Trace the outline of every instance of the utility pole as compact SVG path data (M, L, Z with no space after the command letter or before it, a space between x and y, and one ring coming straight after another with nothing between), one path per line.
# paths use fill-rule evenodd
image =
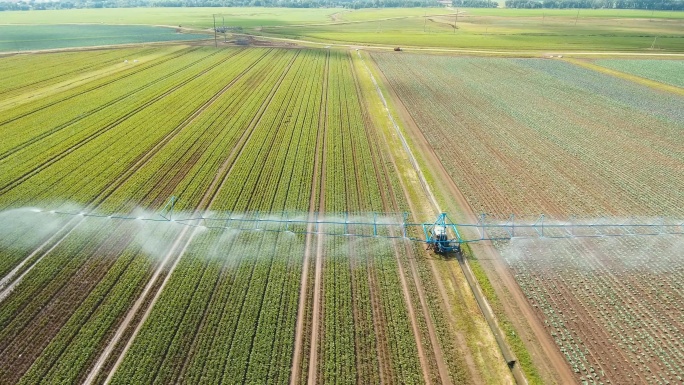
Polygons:
M576 26L578 19L580 10L578 7L578 9L575 22L575 26Z
M215 14L212 15L213 17L214 32L215 38L215 48L217 48L217 36L216 25Z
M453 30L454 28L454 35L456 32L457 27L458 13L458 9L457 7L456 11L454 27Z
M425 12L424 21L424 32L426 32L426 28L427 16L427 12Z

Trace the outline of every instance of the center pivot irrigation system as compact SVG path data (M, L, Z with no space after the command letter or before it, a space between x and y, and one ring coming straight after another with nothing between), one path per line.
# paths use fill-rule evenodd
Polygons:
M648 223L643 220L627 219L618 223L607 218L588 220L575 219L568 221L549 220L542 215L533 220L525 220L511 215L504 221L482 214L477 223L454 223L446 213L439 214L434 222L415 223L409 222L410 213L375 213L359 214L355 213L281 212L233 212L211 213L204 216L184 218L175 218L173 214L177 198L172 197L157 216L152 218L53 211L37 209L33 211L64 215L103 218L118 220L165 222L200 228L221 230L281 232L295 234L312 234L336 236L410 240L426 244L429 249L441 254L459 251L463 243L485 241L502 241L521 238L561 238L673 235L684 235L684 222L658 218Z

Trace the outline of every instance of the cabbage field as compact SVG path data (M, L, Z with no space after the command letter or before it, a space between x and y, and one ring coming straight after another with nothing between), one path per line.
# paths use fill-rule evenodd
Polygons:
M557 60L450 57L376 53L372 55L407 111L416 128L429 144L474 212L495 215L537 216L541 213L566 223L622 223L635 218L645 223L684 223L684 98ZM680 383L684 377L684 307L682 303L684 256L681 236L627 237L610 239L514 240L496 245L534 312L572 369L578 382L586 383L642 383L655 384ZM647 68L676 68L677 62L668 61Z
M628 73L679 87L684 87L684 60L664 60L630 59L602 59L595 61L595 64L612 69Z
M510 381L510 374L459 270L448 273L449 281L442 284L441 262L427 258L419 246L399 241L355 241L324 236L208 228L200 219L185 226L157 217L172 195L178 198L171 218L229 215L239 218L261 213L303 212L308 214L394 212L409 210L384 131L376 126L366 106L373 96L355 57L346 51L262 48L167 47L19 56L0 58L0 67L6 76L0 88L0 323L0 378L2 383L230 383L457 383Z

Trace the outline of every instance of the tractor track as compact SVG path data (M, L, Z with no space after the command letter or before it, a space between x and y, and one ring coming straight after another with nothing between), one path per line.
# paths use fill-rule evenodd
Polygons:
M14 381L18 380L27 371L29 367L38 356L50 343L72 316L74 309L79 307L95 288L117 260L109 256L118 256L121 250L130 244L132 240L129 230L123 232L114 238L101 243L93 249L92 256L87 257L53 292L40 308L33 310L29 318L18 326L13 326L16 333L3 340L3 349L0 353L0 366L8 366L12 368L12 375L17 376ZM16 312L17 316L23 315L24 310L32 303L28 302ZM67 349L69 344L65 344L60 351ZM97 308L92 308L88 314L94 313ZM85 317L81 320L81 325L89 318ZM46 287L41 287L38 297ZM69 340L75 337L77 333L73 333ZM119 281L117 277L112 285ZM132 257L127 265L133 261ZM31 341L30 345L25 343Z
M218 53L218 52L207 55L185 66L166 74L131 91L95 108L81 114L77 117L61 124L18 145L0 154L0 161L18 152L23 149L48 137L101 111L113 106L118 103L163 81L192 67L201 62L210 58ZM235 54L228 56L222 61L217 62L204 70L199 75L206 73L224 62L231 57L235 56ZM191 80L199 76L195 76Z
M131 334L127 336L127 341L107 375L104 383L109 383L117 369L121 364L126 354L151 312L183 255L197 233L197 228L193 228L190 234L186 235L191 227L184 227L181 233L177 236L173 246L158 267L142 293L129 311L113 337L102 352L86 379L85 384L92 384L98 377L103 367L121 338L129 327L131 322L136 316L145 302L145 309L135 326ZM198 215L207 210L215 200L219 191L223 188L229 174L253 133L255 128L264 112L282 83L285 76L290 70L294 61L299 54L295 54L292 58L272 89L266 100L257 112L258 118L252 120L247 128L217 172L212 182L194 211L193 216ZM161 274L168 263L172 263L159 286L155 285ZM144 300L149 296L153 286L155 286L154 295L149 302Z
M317 130L311 186L310 193L307 232L305 239L305 247L302 265L302 272L295 330L295 340L289 385L295 385L300 381L303 350L303 342L306 318L308 279L310 261L314 238L313 234L314 229L315 211L324 205L324 173L323 159L325 155L324 149L325 133L327 126L327 94L329 58L329 50L326 54L323 76L321 99L320 107L322 111L319 115L319 122ZM319 179L319 166L322 171Z
M390 349L388 345L388 340L383 327L379 324L386 316L379 297L377 285L378 279L374 258L372 256L367 261L367 274L369 282L369 296L371 304L372 320L376 344L378 363L378 370L381 384L388 383L395 377L392 369ZM354 78L359 99L363 100L355 68L352 62L352 73ZM372 154L373 164L377 181L381 180L375 155ZM382 207L389 207L386 195L381 186L381 191L380 198L382 202ZM365 109L362 109L364 123L368 126L372 126ZM374 148L373 143L378 143L374 137L372 141L368 140L371 145L371 153Z
M318 353L319 349L318 342L320 327L322 288L323 248L324 236L319 234L316 238L316 247L314 271L314 280L312 310L311 321L311 336L309 348L309 363L308 368L307 383L311 385L315 385L318 372ZM323 131L320 144L321 146L320 175L318 193L318 210L319 214L325 211L326 156L327 152L328 116L328 95L330 60L330 55L329 51L326 57L324 88L322 95L325 99L321 105L323 112L320 116L319 127L323 126Z
M425 351L422 339L423 339L411 296L405 270L401 258L401 251L396 241L392 241L392 246L393 252L397 266L403 294L416 344L419 359L422 370L423 378L426 384L431 383L431 366L428 361L428 355L434 355L438 363L438 370L443 384L445 377L449 383L448 373L443 377L445 368L439 366L439 360L443 361L441 354L438 356L436 351L429 353ZM384 179L384 183L388 190L383 190L381 195L384 209L388 212L396 212L398 208L396 196L394 194L391 183L388 179L386 165L382 161L382 172L385 178L382 178L377 165L377 159L373 157L374 166L378 180ZM431 326L431 319L429 314L425 315L425 310L423 307L423 315L428 326L428 331L431 344L434 350L439 347L435 343L434 327ZM418 282L414 282L419 293L421 288ZM405 250L407 259L411 258L408 250ZM375 154L380 156L382 159L382 154ZM420 305L423 306L423 300ZM413 277L415 281L415 274Z
M367 353L369 347L364 345L363 340L358 336L357 327L362 325L362 310L359 309L357 297L359 295L356 291L358 284L357 285L358 268L357 264L358 252L354 242L348 242L348 248L350 277L351 299L354 326L354 341L356 373L356 382L360 383L362 378L369 375L366 371L369 363L364 363L371 354ZM362 169L361 160L357 155L356 147L354 144L353 135L349 126L347 124L347 128L351 139L352 160L351 164L354 165L353 175L355 182L357 201L356 210L368 212L370 208L363 204L362 178L357 170ZM352 70L357 97L359 101L363 100L359 93L358 84L354 71L353 63L349 55L349 65ZM349 111L349 98L345 97L344 102L347 106L347 111ZM377 355L377 340L376 343L376 353L371 355ZM364 129L367 123L364 118ZM346 158L343 163L348 164ZM345 180L350 180L348 179L345 174ZM365 113L361 113L365 118ZM347 206L349 209L349 202Z
M161 141L154 147L157 151L165 144L181 129L189 124L204 110L208 107L238 79L235 79L220 91L212 98L208 101L199 109L189 117L173 131L166 136L167 141ZM3 298L7 295L16 284L21 281L22 277L29 272L27 270L23 275L16 280L12 286L3 292ZM153 155L156 151L150 151L145 154L147 159L137 163L137 166L141 166L145 164L147 160L151 159ZM114 255L121 251L126 246L121 244L118 251L111 251L107 253L110 255ZM59 297L62 289L58 289L51 298ZM120 181L126 180L129 175L120 175ZM55 248L60 243L57 243L49 250L44 254L47 254ZM131 174L140 167L134 167L129 169ZM78 224L63 236L65 238ZM238 78L248 71L248 69L242 72L242 74L238 75ZM116 190L119 184L117 183L115 188L111 190L112 192ZM47 303L51 303L53 299L49 299ZM34 265L39 262L37 260ZM78 270L74 273L77 274ZM123 242L126 239L122 239ZM90 293L90 290L86 291ZM261 60L263 56L258 61ZM113 264L114 259L112 259ZM120 244L120 242L116 243ZM102 271L106 271L106 269Z

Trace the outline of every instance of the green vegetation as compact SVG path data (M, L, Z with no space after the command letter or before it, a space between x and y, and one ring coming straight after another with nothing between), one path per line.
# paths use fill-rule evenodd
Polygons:
M519 335L511 322L507 317L504 311L503 306L483 268L478 260L474 256L468 245L464 245L463 250L463 256L467 258L471 269L476 278L481 289L493 311L510 347L518 360L518 363L523 371L527 380L531 384L545 384L537 370L528 351Z
M329 15L343 10L331 8L317 9L265 8L257 7L235 7L223 8L190 7L186 8L134 8L54 10L23 12L2 12L2 24L54 24L81 23L104 24L140 24L178 26L200 28L213 28L213 14L217 14L217 21L231 26L254 27L278 25L318 23L331 21Z
M213 26L212 14L217 14L217 24L243 28L244 33L328 42L360 44L378 44L395 46L503 50L622 51L650 51L655 39L657 52L684 52L684 12L610 9L573 9L441 8L394 8L353 10L338 8L297 9L289 8L193 8L180 8L84 9L3 13L3 22L9 24L64 24L68 23L141 24L179 26L207 34ZM5 43L18 50L20 36L13 40L7 39ZM108 35L99 40L103 44L117 41L114 36ZM79 40L62 40L75 46Z
M0 59L10 81L2 91L12 97L0 105L0 206L3 210L33 205L56 210L151 216L174 194L180 199L175 208L184 214L307 211L395 212L406 208L392 165L368 114L350 52L332 50L235 49L171 46L69 54L17 55ZM169 222L122 221L68 216L23 247L0 249L3 275L16 284L10 292L0 283L0 350L0 375L11 383L81 383L99 362L94 378L99 384L111 374L113 383L218 383L288 383L291 372L306 240L304 236L250 231L238 234L215 227L185 227ZM304 322L301 381L308 380L308 364L315 364L317 381L380 383L382 378L416 383L439 377L436 349L447 350L446 371L455 379L468 381L466 365L451 352L452 335L436 296L418 299L425 287L435 286L428 269L411 275L418 251L398 245L324 238L319 256L314 235L310 258L321 258L319 279L313 270L306 284L304 310L321 325L314 330L310 321ZM318 313L312 313L313 293L309 282L317 280L323 289ZM0 240L20 238L25 227L1 231ZM317 335L317 358L310 362L309 337ZM58 58L65 67L43 65L46 57ZM121 62L130 55L140 55L138 62ZM45 248L38 246L56 232ZM120 327L122 339L111 340ZM42 213L50 219L60 214ZM19 274L7 273L20 266ZM421 362L418 342L425 357Z
M207 39L209 35L195 34L182 34L171 28L144 26L83 25L0 25L0 51L20 51L108 45L156 42Z
M482 58L386 53L371 54L473 211L487 213L495 224L513 220L508 213L515 213L515 223L534 223L540 212L564 222L583 222L574 218L683 216L678 187L683 179L681 151L684 120L681 95L657 90L560 60ZM648 260L661 262L659 273L667 282L677 281L671 273L680 269L669 237L656 237L643 248L633 237L616 237L610 241L531 239L514 239L495 244L511 269L518 283L580 382L624 382L625 378L651 375L667 383L677 379L672 369L677 359L667 350L670 342L654 338L665 326L678 299L670 296L668 287L662 301L652 272L634 267L646 265ZM637 338L651 340L637 351L629 348L625 341ZM493 299L492 290L478 266L474 265L485 292ZM510 324L502 325L513 346L520 345ZM653 367L641 360L643 350L653 358ZM641 317L642 309L653 309L645 322ZM616 357L621 355L630 365L620 366ZM674 331L673 340L681 339L681 330ZM634 320L628 327L622 324L626 319ZM530 361L523 353L521 362Z
M614 19L619 13L606 11L602 17L598 11L592 11L592 16L585 17L582 13L576 23L575 16L561 10L554 16L548 14L523 12L516 14L516 10L491 10L491 14L481 9L467 9L460 15L399 17L395 19L378 20L349 24L337 24L295 27L264 28L262 33L268 35L344 43L377 44L406 47L422 47L509 50L519 51L528 50L592 51L597 50L630 51L649 51L656 37L660 51L684 51L684 19L644 19L622 18ZM352 13L343 16L351 17ZM631 15L625 11L623 15Z
M595 60L594 63L604 67L635 75L653 80L672 85L684 88L684 61L680 60L636 60L614 59Z

